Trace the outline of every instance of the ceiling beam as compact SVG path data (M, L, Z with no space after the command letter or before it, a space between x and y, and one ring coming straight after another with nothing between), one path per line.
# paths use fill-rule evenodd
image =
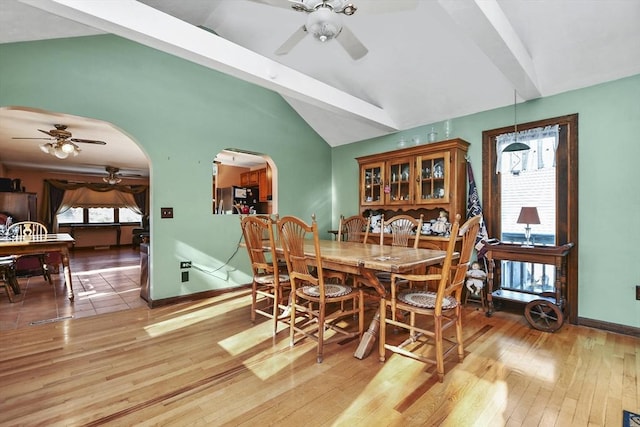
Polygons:
M525 100L540 98L541 92L537 83L537 79L533 61L526 47L514 29L496 0L439 0L439 3L458 25L460 30L466 32L498 69L513 85L517 93Z
M372 125L389 132L397 131L397 127L386 111L376 106L240 46L211 33L134 0L18 0L24 3L51 13L122 37L266 88L281 94Z

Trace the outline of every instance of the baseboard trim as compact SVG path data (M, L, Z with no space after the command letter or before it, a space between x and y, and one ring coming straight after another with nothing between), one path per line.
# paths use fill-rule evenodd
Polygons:
M155 308L174 304L184 302L201 300L204 299L219 296L227 293L245 289L251 289L251 284L237 286L237 287L205 291L192 294L167 298L156 300L149 299L147 302L150 308Z
M590 327L594 328L622 334L640 338L640 328L637 328L625 325L618 324L607 322L586 318L578 317L577 322L578 325L583 326Z

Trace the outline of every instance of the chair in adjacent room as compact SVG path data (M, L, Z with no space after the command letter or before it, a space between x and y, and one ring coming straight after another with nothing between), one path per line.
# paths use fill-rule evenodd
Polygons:
M442 382L444 377L444 359L451 352L457 349L459 363L463 361L464 355L461 302L463 288L472 252L480 225L480 216L473 217L460 226L458 214L451 230L451 236L447 246L446 257L440 272L421 275L411 274L391 274L391 293L381 300L380 315L379 356L381 362L385 361L387 350L430 364L435 364L439 381ZM406 329L410 335L405 341L398 345L387 342L386 325L392 325L397 329ZM415 286L411 289L400 290L398 286L400 281L425 284L424 290L418 290ZM461 248L457 260L455 251L457 236L462 236ZM428 290L427 282L438 282L436 293ZM454 329L453 333L456 337L444 336L450 328Z
M14 302L13 298L12 293L16 294L20 293L19 285L17 281L16 274L16 263L17 257L13 255L7 256L0 256L0 280L2 280L2 285L6 292L9 300L12 304Z
M287 300L290 287L289 275L282 273L278 265L278 258L276 254L276 240L274 230L274 221L269 217L246 216L241 219L241 226L253 273L252 286L251 315L251 321L255 322L257 313L273 320L273 336L277 334L279 321L288 324L289 319Z
M48 232L46 226L38 222L32 221L23 221L14 223L8 227L7 232L10 235L16 238L25 240L42 238L46 238ZM52 284L52 279L46 261L47 253L41 253L39 254L21 255L19 260L23 260L31 258L37 259L43 276L46 281Z
M317 363L323 362L323 350L325 344L350 337L361 337L364 329L364 306L362 289L354 288L343 283L327 283L324 276L317 223L314 215L311 225L294 216L285 216L278 221L278 231L288 267L292 291L291 306L290 333L291 346L305 338L314 339L317 343ZM358 327L356 331L349 325L341 325L342 321L346 321L357 315ZM313 243L313 255L305 254L305 243ZM329 330L334 333L330 336L326 335Z
M366 218L359 215L354 215L346 218L341 214L337 240L340 241L346 241L366 243L368 237L370 225L370 218Z

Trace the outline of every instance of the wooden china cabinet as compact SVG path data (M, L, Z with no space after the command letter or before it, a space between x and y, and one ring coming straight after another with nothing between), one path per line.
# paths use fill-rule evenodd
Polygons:
M437 218L441 210L445 210L452 221L456 214L461 214L461 221L466 220L466 191L467 187L466 158L469 143L461 139L453 139L439 142L415 146L357 158L360 174L359 208L362 215L367 216L384 214L386 219L398 214L407 214L417 217L422 213L425 222ZM435 243L444 248L448 239L444 237L421 235L421 241ZM377 241L377 235L371 235L371 241Z

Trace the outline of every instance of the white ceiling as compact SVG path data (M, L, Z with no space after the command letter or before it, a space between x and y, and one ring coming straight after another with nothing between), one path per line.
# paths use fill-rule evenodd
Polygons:
M640 73L640 0L350 0L358 9L353 16L339 15L345 24L370 52L355 62L335 40L323 44L308 35L284 57L273 52L306 21L306 14L292 10L287 0L58 0L2 0L0 7L0 43L112 33L167 52L279 92L331 147L512 104L515 89L519 102L605 82ZM110 149L101 152L110 156L127 136L101 133L117 131L107 123L81 133L81 123L65 119L75 137L106 140ZM12 136L27 136L37 128L50 129L60 118L53 117L36 124L31 122L21 129L11 128L0 110L0 147L7 162L5 146ZM89 152L102 147L83 147L83 158L90 164ZM209 28L219 36L196 27ZM304 0L308 5L320 0ZM347 0L330 0L337 4ZM29 146L22 140L20 147ZM130 168L147 167L139 164Z

